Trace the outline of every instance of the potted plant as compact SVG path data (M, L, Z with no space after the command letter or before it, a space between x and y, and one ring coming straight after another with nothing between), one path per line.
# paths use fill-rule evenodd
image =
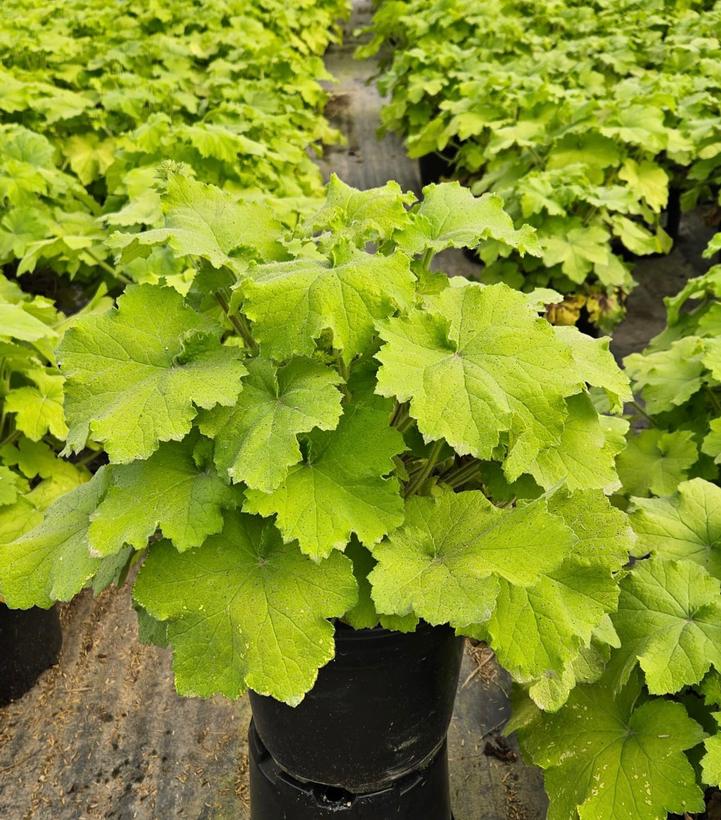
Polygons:
M47 297L25 294L17 284L0 274L0 545L13 540L42 522L45 511L55 499L87 480L90 474L82 464L74 464L59 457L67 429L63 416L63 380L58 371L53 351L69 321ZM0 706L21 696L34 684L40 674L56 661L62 640L59 616L50 599L41 601L31 597L19 602L28 610L12 609L5 605L0 584ZM101 295L84 310L107 309L111 303Z
M68 599L96 577L109 578L127 561L140 564L133 590L144 634L173 648L176 686L183 695L237 697L251 689L258 741L277 763L286 784L321 783L334 812L355 810L369 793L383 795L415 768L432 767L443 791L443 744L458 674L460 634L483 637L539 706L558 708L576 681L593 678L591 655L602 651L619 592L615 575L627 560L631 533L624 513L612 508L604 494L618 487L614 466L626 423L596 410L596 403L618 411L629 389L604 340L589 339L572 328L554 328L537 314L557 296L550 291L522 294L502 284L485 286L449 277L430 268L435 253L450 247L474 247L491 238L521 252L535 244L533 230L516 230L495 194L476 199L456 183L426 187L421 203L394 184L361 193L332 178L319 211L290 228L278 224L266 203L243 201L173 171L164 186L165 228L116 238L124 257L148 256L159 243L192 263L196 277L184 294L161 280L130 286L108 313L84 318L65 335L58 354L64 376L68 450L78 451L91 439L105 449L110 461L92 480L60 499L39 526L1 549L0 582L11 606ZM387 816L400 816L407 789ZM450 815L439 797L437 820ZM257 802L253 817L271 816Z

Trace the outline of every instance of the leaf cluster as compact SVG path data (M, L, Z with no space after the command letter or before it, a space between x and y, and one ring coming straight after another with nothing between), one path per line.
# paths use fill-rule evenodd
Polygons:
M57 501L38 526L0 548L0 590L12 607L66 600L117 563L143 562L133 589L146 634L173 645L177 688L183 693L237 696L248 687L292 704L299 702L333 652L333 619L342 618L356 628L414 629L419 619L487 638L506 666L542 707L559 706L584 674L583 658L607 641L607 617L618 605L618 573L626 562L633 538L625 517L605 496L619 486L613 465L625 432L624 420L597 412L589 389L599 390L616 413L631 394L604 340L591 339L571 328L554 328L538 315L540 299L507 287L454 280L430 269L435 254L449 247L475 247L490 239L521 253L536 241L532 230L517 230L496 194L475 197L456 183L427 187L420 202L394 184L359 192L332 178L320 209L289 227L251 197L240 199L178 173L166 180L163 227L118 238L122 253L139 260L165 249L193 273L180 291L172 277L128 287L111 310L81 317L65 334L57 354L64 382L68 453L101 445L111 462L87 484Z
M0 261L10 276L40 270L95 280L134 279L135 269L116 270L107 237L119 227L130 229L162 224L163 214L155 185L161 163L170 160L190 166L199 179L236 191L262 191L285 198L318 195L322 181L309 152L338 137L321 114L327 96L320 83L329 77L322 63L322 52L338 35L337 22L347 11L344 0L304 0L300 2L221 0L201 9L191 0L107 3L96 0L67 0L61 12L41 1L7 0L0 25Z
M583 305L595 323L608 328L621 318L623 296L632 286L629 257L669 251L672 239L664 230L664 212L673 193L687 209L718 191L721 174L719 40L721 6L714 2L649 0L545 0L531 4L518 0L470 5L462 0L386 0L376 11L361 57L381 51L380 89L391 97L383 112L383 128L403 134L412 157L439 153L452 164L454 174L477 192L499 192L517 225L528 222L539 230L541 257L506 256L491 244L480 250L486 281L503 281L525 290L548 286L572 296L555 316L563 323L571 323Z

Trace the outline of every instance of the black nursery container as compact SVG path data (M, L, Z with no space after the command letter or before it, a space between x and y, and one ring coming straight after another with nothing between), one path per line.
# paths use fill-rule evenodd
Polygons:
M445 742L424 768L409 773L377 791L365 794L355 795L341 789L303 782L285 772L273 759L263 745L252 723L249 736L251 803L251 820L452 820L450 802L447 753Z
M320 670L316 684L299 706L292 708L273 699L250 692L250 696L255 726L262 742L279 766L299 780L337 787L354 794L362 794L380 790L408 772L427 766L443 746L452 714L462 658L463 641L448 627L434 627L421 623L415 633L404 634L381 629L357 631L339 624L336 630L336 658Z
M57 660L62 643L62 634L58 613L55 607L48 610L37 608L22 610L9 609L5 604L0 604L0 706L4 706L22 696L34 685L41 673L54 664Z

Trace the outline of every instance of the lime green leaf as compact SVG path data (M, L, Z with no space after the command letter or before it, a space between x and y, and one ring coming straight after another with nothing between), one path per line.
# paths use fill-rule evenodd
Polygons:
M580 392L581 383L566 345L558 340L549 324L535 316L525 297L504 285L481 286L471 285L446 290L433 300L433 312L417 312L409 318L395 318L380 324L380 334L385 344L377 355L381 363L378 378L378 393L410 402L410 411L427 441L443 438L460 454L471 454L484 460L491 457L503 434L510 435L510 449L505 468L510 481L527 471L542 449L552 447L559 443L568 414L565 397Z
M118 301L118 308L105 314L84 316L66 333L59 350L59 359L66 378L66 415L69 426L68 447L76 452L83 447L89 436L102 443L113 461L124 462L147 457L156 450L160 441L180 440L189 432L197 407L208 409L218 404L232 405L241 389L240 379L247 372L240 360L241 352L238 348L221 346L219 339L222 329L211 320L191 310L175 290L148 285L129 286Z
M701 761L703 782L708 786L712 786L717 788L721 786L721 734L717 734L710 737L705 740L705 753Z
M68 601L81 590L102 567L103 561L90 555L87 537L89 518L107 489L108 471L101 468L92 480L63 495L48 509L42 521L35 528L0 547L0 591L7 605L13 608L26 609L36 605L47 609L55 600Z
M615 611L618 599L618 585L614 575L626 562L633 542L633 534L623 513L613 507L601 492L587 491L568 495L558 495L551 500L549 509L562 518L575 536L571 552L561 565L541 575L533 587L518 587L501 580L497 605L488 625L489 641L500 662L516 680L531 683L529 694L541 708L556 710L562 705L575 681L575 675L570 666L582 653L590 648L592 636L603 625L608 613Z
M331 174L326 190L326 199L324 205L311 219L312 228L316 231L333 230L352 237L357 242L364 242L389 239L395 231L400 229L407 223L409 218L405 206L416 198L410 193L404 193L396 181L388 181L385 186L364 190L357 190L345 184L335 174Z
M617 459L618 474L624 488L630 495L646 495L650 493L658 495L667 495L673 493L680 482L685 479L690 469L698 460L698 450L692 433L688 431L667 432L654 428L644 430L630 437L625 450L620 453Z
M618 366L614 357L609 348L611 338L605 337L596 339L582 333L574 326L558 326L554 329L559 338L569 346L577 369L582 378L588 385L603 388L611 401L611 410L622 410L623 404L633 398L628 377Z
M712 419L709 423L709 431L706 435L703 440L701 449L704 454L711 456L716 464L721 464L721 418Z
M248 362L249 376L243 381L243 389L234 408L219 407L205 413L200 418L200 431L215 439L215 463L219 470L225 472L236 482L244 481L249 487L266 492L274 491L287 476L288 468L302 459L297 436L315 429L334 430L341 413L341 393L337 388L340 378L335 371L317 362L305 359L295 359L279 368L261 357Z
M607 265L609 256L609 239L607 230L599 225L589 225L591 226L566 229L559 236L547 235L541 241L543 252L543 262L548 268L559 264L564 274L575 283L582 283L593 269L594 265Z
M144 548L158 527L180 552L201 545L207 536L220 532L223 526L222 510L236 507L241 500L238 493L230 487L212 470L194 460L194 439L163 444L146 460L123 465L115 465L110 468L111 479L106 495L91 517L89 541L93 554L103 556L115 554L126 544L139 550Z
M700 338L691 336L675 341L668 349L650 353L633 354L625 358L624 363L627 371L645 401L647 411L652 415L672 409L683 404L702 387L704 343Z
M410 305L414 296L415 276L410 272L410 259L400 252L390 256L374 255L353 249L344 260L335 265L310 259L303 259L257 266L251 270L250 277L242 285L245 313L254 323L254 335L267 355L280 361L294 355L312 355L317 341L325 331L331 331L333 348L341 352L345 362L366 351L374 335L374 322Z
M594 820L601 817L616 820L665 820L668 813L698 812L704 809L703 791L697 786L694 769L683 752L699 743L705 737L702 728L688 716L682 704L656 699L637 705L641 687L635 676L620 696L603 680L596 684L579 686L571 694L567 705L555 714L543 715L530 728L521 731L522 745L536 764L544 769L545 788L550 798L549 820L565 820L577 816L584 820Z
M411 254L416 254L426 250L441 251L447 248L474 248L485 240L494 239L520 251L538 254L537 242L534 229L525 224L521 230L515 230L511 217L504 210L502 198L494 193L475 198L470 190L456 182L428 185L423 189L424 199L414 210L410 227L396 235L395 239L401 249Z
M433 498L411 497L406 504L406 520L402 527L372 550L378 564L369 576L373 599L379 612L402 615L412 612L432 624L447 623L459 628L488 620L493 609L501 578L514 585L527 586L534 584L540 574L559 565L571 547L573 536L561 519L549 513L545 498L506 512L494 508L481 492L454 493L446 489Z
M607 492L612 492L621 486L616 470L615 460L626 441L608 435L588 394L578 394L567 399L568 417L559 441L555 446L542 449L528 471L542 487L551 487L564 480L570 490L585 489L601 489Z
M22 304L4 304L0 302L0 338L12 338L24 341L33 342L43 339L56 338L57 334L53 329L28 312Z
M154 545L140 571L134 589L135 600L156 620L168 622L168 640L173 647L176 687L181 694L207 697L218 693L235 699L249 688L292 705L299 703L316 679L318 669L334 657L333 626L325 619L342 616L355 603L357 592L351 562L337 552L319 564L302 555L294 544L284 545L275 527L260 519L236 513L229 516L223 532L208 539L202 547L179 554L167 541Z
M5 406L7 412L16 414L16 428L33 441L40 441L48 432L60 440L64 440L68 430L64 420L63 405L63 378L57 374L40 369L32 369L25 374L34 382L34 386L24 386L13 389L7 395Z
M12 505L17 501L19 488L21 485L21 478L6 466L0 464L0 506Z
M397 478L384 478L393 468L393 457L405 448L402 435L389 426L390 410L388 403L377 397L373 401L366 403L355 401L349 405L335 430L327 432L313 431L308 437L308 456L304 462L290 468L286 478L276 490L268 494L251 489L247 491L244 510L265 516L276 515L276 524L286 541L298 540L302 551L316 559L325 557L335 549L343 550L354 532L365 546L371 546L403 521L403 503Z
M259 202L238 202L220 189L178 174L170 176L165 201L166 211L165 228L148 231L135 237L141 244L168 243L174 252L180 256L189 255L205 259L217 268L232 264L232 253L242 248L250 249L263 259L277 258L280 227L267 205Z
M634 498L631 521L638 538L636 553L642 555L650 552L663 558L691 560L702 566L714 577L721 579L721 489L707 481L698 478L680 483L677 491L673 496L665 498Z
M115 145L113 139L102 139L97 135L90 132L84 134L75 134L66 141L63 146L63 152L68 158L71 168L85 186L89 186L92 182L105 174L115 158Z
M620 178L629 183L629 187L634 193L644 198L655 211L660 211L666 206L668 199L669 178L665 170L654 162L646 161L637 162L629 158L624 163L618 174Z
M675 693L685 686L698 683L712 666L721 671L721 585L698 564L687 561L671 561L654 558L636 564L629 575L622 582L618 612L611 617L622 643L611 662L623 684L637 661L643 669L649 691L654 694Z

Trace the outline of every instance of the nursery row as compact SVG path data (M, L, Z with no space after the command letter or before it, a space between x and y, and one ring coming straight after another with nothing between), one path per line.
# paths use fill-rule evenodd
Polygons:
M608 330L622 317L625 296L633 286L632 263L634 256L669 252L678 227L679 211L716 198L721 180L721 3L702 0L669 3L664 0L543 0L536 2L469 3L465 0L384 0L376 12L371 29L372 39L360 54L381 53L380 88L392 97L382 114L384 128L402 133L410 152L434 172L459 178L476 193L494 191L501 195L517 226L527 222L539 230L540 254L521 257L491 243L481 250L484 281L503 281L527 291L548 285L570 296L565 309L572 315L584 309L594 323Z
M160 199L153 185L160 162L169 159L190 165L199 179L232 190L290 197L318 194L322 179L307 150L337 138L321 114L327 97L319 82L328 78L321 56L336 36L339 17L346 13L345 0L315 0L298 2L227 0L202 4L189 0L144 3L67 0L61 11L42 1L7 0L0 27L0 264L20 274L38 269L89 279L150 279L168 263L159 257L140 270L136 264L115 269L107 239L113 230L154 226L162 222Z

